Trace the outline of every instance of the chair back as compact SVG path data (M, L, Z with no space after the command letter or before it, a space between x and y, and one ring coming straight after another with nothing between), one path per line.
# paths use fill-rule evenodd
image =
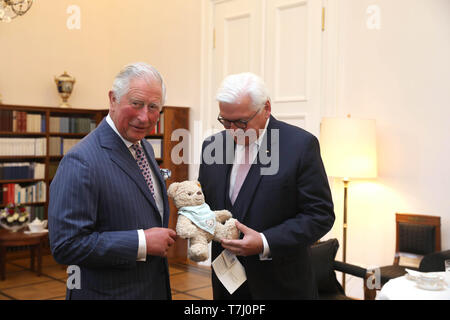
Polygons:
M336 277L336 274L333 267L336 254L339 247L339 243L337 239L330 239L326 241L317 243L311 246L311 256L313 269L315 274L315 278L318 290L319 298L325 294L339 294L345 296L345 292Z
M417 256L423 256L441 250L441 236L440 217L436 216L423 215L404 213L396 213L396 250L395 254L394 265L399 265L400 254L404 253L413 254Z
M419 269L420 272L440 272L445 271L445 260L446 260L450 259L450 250L445 250L447 251L441 251L432 253L425 256L424 257L421 261Z

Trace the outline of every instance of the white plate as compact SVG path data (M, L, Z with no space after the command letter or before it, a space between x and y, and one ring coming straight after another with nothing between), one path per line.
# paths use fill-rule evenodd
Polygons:
M44 229L44 230L37 232L28 231L24 231L25 234L32 234L47 233L48 231L48 229Z

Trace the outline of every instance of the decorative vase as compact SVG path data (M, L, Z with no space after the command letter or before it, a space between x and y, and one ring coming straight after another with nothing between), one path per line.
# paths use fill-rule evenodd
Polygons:
M58 92L62 99L62 104L59 106L65 108L69 108L71 107L67 102L73 90L74 85L76 81L76 79L72 77L65 71L64 74L54 78L55 82L56 83Z

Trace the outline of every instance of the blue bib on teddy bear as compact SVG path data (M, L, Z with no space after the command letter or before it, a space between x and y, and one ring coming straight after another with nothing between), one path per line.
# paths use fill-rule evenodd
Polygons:
M186 206L179 209L178 213L186 217L190 220L196 225L203 230L204 230L213 235L215 230L216 222L216 218L215 214L205 202L204 204L197 206Z

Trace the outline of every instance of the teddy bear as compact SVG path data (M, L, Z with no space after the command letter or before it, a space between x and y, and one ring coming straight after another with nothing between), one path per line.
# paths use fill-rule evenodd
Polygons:
M170 185L168 189L168 195L173 199L178 211L178 218L176 226L177 235L185 239L189 239L188 258L196 262L208 260L209 252L208 244L213 240L220 242L223 239L239 239L239 231L236 227L235 223L236 219L232 218L232 214L227 210L222 210L212 211L209 206L205 203L205 198L200 183L197 181L189 180L181 182L175 182Z

